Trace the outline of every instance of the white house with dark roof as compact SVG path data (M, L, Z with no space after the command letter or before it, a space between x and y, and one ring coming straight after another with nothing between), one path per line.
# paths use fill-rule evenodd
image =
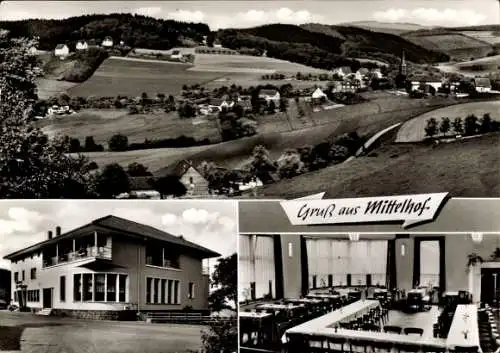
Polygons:
M491 82L489 78L474 78L473 80L474 88L475 86L477 92L482 93L490 92L492 88Z
M209 278L208 269L202 267L202 260L220 256L220 254L191 242L147 225L141 224L119 217L109 215L64 233L57 227L55 232L49 231L46 240L18 250L4 257L11 261L12 279L12 296L15 304L48 314L90 318L111 319L135 319L137 312L166 311L179 311L189 306L195 311L208 312Z
M88 49L88 44L85 40L81 40L76 43L75 49L79 51L86 50Z
M280 100L281 96L279 91L275 89L261 89L259 92L259 98L264 99L269 103L271 101L272 101L276 104L278 104Z
M102 44L101 42L102 47L109 47L107 48L113 47L114 42L113 41L113 40L110 36L106 36L102 42Z
M58 57L63 58L69 55L69 47L65 44L58 44L55 49L54 51L54 55Z

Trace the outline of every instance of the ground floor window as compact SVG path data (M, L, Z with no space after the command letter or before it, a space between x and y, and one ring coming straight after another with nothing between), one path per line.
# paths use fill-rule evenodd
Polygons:
M39 302L40 300L40 290L28 290L27 293L27 301L30 302Z
M191 282L188 285L188 299L194 299L195 294L194 293L194 284L195 283Z
M180 281L178 280L165 279L146 277L146 304L180 304Z
M127 298L128 292L127 287L128 275L121 274L101 273L87 273L83 274L75 274L73 278L74 301L114 302L127 302Z

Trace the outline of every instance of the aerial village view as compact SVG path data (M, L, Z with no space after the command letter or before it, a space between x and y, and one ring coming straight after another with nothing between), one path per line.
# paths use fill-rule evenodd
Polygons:
M191 2L185 4L139 3L87 2L47 3L41 13L33 3L4 1L0 5L0 24L2 40L2 109L12 113L6 124L7 131L17 131L3 144L9 158L2 160L3 177L0 193L3 198L108 198L131 199L190 198L293 198L324 191L328 197L349 197L444 191L454 196L499 196L498 158L500 70L499 1L481 0L481 6L472 7L465 1L452 2L405 1L400 9L388 1L333 1L323 8L317 2L243 2L218 4ZM24 96L12 93L22 87ZM28 177L36 172L38 179Z

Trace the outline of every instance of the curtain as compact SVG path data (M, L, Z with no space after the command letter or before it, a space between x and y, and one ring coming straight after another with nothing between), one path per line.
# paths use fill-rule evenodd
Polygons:
M276 286L275 277L274 242L272 236L262 235L240 235L239 244L239 282L240 300L250 299L250 284L254 281L256 298L261 298L270 293L273 297L276 295L275 290Z
M419 285L432 287L439 286L440 264L439 265L440 257L440 249L438 241L421 241L420 244L421 259L420 264L420 276Z
M386 282L387 254L388 242L385 240L363 240L354 242L346 240L308 238L307 243L309 278L309 288L313 288L313 278L316 277L316 287L328 287L328 275L332 275L333 279L333 286L347 285L347 275L351 274L351 285L366 285L367 275L371 275L371 281L372 285L384 285Z

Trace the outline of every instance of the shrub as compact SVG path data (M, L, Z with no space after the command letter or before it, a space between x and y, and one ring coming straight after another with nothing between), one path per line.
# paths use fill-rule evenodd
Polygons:
M120 134L116 134L112 136L108 142L109 148L112 151L121 152L119 151L124 151L128 150L128 138L125 136Z

